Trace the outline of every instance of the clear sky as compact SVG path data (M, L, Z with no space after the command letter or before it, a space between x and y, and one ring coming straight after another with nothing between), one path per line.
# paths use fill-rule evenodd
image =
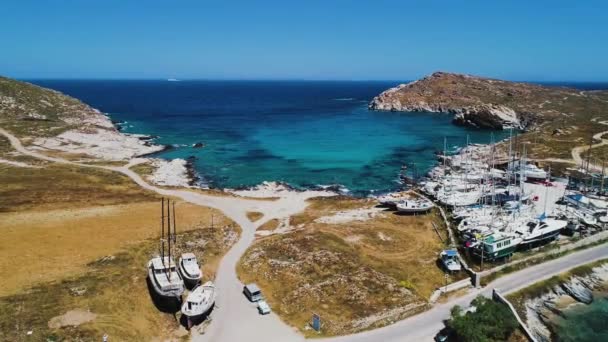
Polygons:
M468 73L508 79L548 81L557 80L608 81L608 1L509 1L489 0L480 1L332 0L230 1L84 0L78 1L6 0L0 6L0 74L20 78L167 78L246 79L310 79L409 80L439 70Z

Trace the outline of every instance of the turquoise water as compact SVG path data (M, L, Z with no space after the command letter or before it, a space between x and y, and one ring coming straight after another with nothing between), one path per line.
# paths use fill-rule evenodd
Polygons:
M123 126L126 132L141 133L158 136L157 143L173 145L175 149L158 154L164 158L195 158L194 166L209 185L215 187L249 187L265 181L284 181L295 187L339 184L349 189L353 194L364 195L372 191L384 191L396 188L401 165L407 164L412 174L416 169L421 175L435 163L434 151L443 150L443 140L445 136L451 148L464 145L469 134L471 142L490 142L490 132L458 127L451 124L451 117L447 114L374 112L366 109L369 99L398 82L340 82L210 81L169 82L159 81L42 81L37 83L70 94L111 115L114 120L127 121ZM195 149L190 146L198 141L206 144L205 148ZM500 136L505 132L493 132Z
M594 301L588 305L575 305L565 311L565 319L558 319L555 328L557 341L582 341L608 341L608 294L596 294Z

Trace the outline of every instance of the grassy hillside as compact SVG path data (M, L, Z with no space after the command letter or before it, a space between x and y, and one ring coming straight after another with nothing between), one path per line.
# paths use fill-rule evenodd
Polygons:
M80 119L97 113L94 109L78 100L55 91L37 86L32 84L3 77L0 77L0 126L20 137L26 137L53 136L75 127L79 124Z

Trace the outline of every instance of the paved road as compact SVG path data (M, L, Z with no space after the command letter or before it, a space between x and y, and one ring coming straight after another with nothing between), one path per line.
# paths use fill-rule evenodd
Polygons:
M303 193L274 201L246 199L237 197L212 196L185 190L164 189L148 184L136 173L128 168L136 163L131 162L125 166L119 167L79 164L61 158L51 157L26 149L17 138L0 127L0 134L8 138L14 149L23 154L47 161L84 167L99 168L119 172L129 177L141 187L165 196L177 197L194 204L218 209L238 224L242 230L240 239L225 256L220 263L215 281L219 293L212 316L213 321L204 336L193 336L193 340L208 341L295 341L304 339L294 329L281 322L277 315L259 316L254 305L247 302L241 292L243 286L236 276L236 264L248 247L253 241L256 227L273 218L283 218L291 216L305 209L307 205L306 201L307 195ZM263 218L253 223L246 217L246 211L258 211L264 214Z
M19 152L37 158L49 161L110 170L122 173L144 188L166 196L174 196L195 204L219 209L241 226L242 230L241 238L226 255L220 264L216 281L220 294L213 315L213 321L204 335L192 337L194 341L233 342L231 341L269 342L304 341L303 337L273 314L266 316L258 315L253 304L248 303L241 294L242 285L237 277L235 269L236 264L249 245L253 242L256 227L270 219L290 216L304 209L306 205L305 198L296 198L274 201L262 201L231 197L221 197L205 195L184 190L171 190L159 188L147 183L138 175L126 167L114 167L80 164L34 152L23 147L18 139L0 127L0 134L8 138L12 146ZM471 290L466 295L451 299L448 303L437 304L427 311L386 327L356 334L319 340L329 342L430 341L443 326L442 321L448 318L451 307L455 305L467 306L478 295L491 296L492 288L499 288L502 294L507 294L575 267L600 259L608 258L608 245L603 245L581 251L501 277L484 288ZM259 211L265 214L263 219L253 223L246 217L246 211Z
M488 297L492 296L492 289L497 288L503 294L508 294L578 266L583 265L601 259L608 258L608 245L604 244L599 246L573 253L558 259L524 269L520 271L503 276L481 289L472 290L464 296L452 299L447 303L435 305L432 309L389 326L374 330L363 332L358 334L319 340L326 342L363 342L382 341L386 342L417 341L431 341L436 333L443 328L443 320L449 318L451 308L455 305L467 307L472 300L480 294Z

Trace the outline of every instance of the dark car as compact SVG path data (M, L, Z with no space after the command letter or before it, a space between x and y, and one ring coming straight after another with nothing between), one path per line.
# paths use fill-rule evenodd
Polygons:
M443 342L456 341L454 330L448 327L446 327L439 331L439 333L434 337L435 341L439 342Z

